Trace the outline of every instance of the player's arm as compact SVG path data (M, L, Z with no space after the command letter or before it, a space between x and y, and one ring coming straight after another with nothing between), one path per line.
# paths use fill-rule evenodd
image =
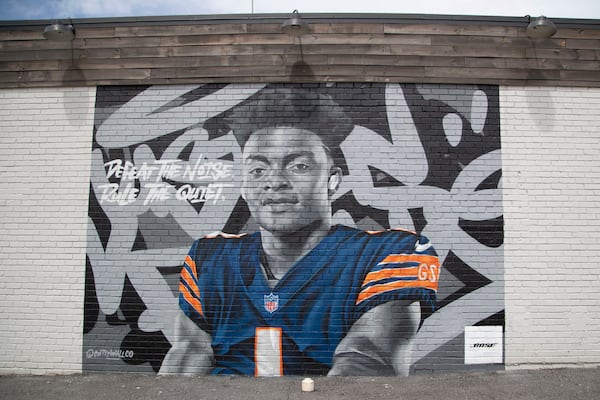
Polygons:
M418 301L404 300L396 300L378 305L361 316L353 325L345 337L336 348L334 355L333 366L328 375L408 375L411 362L411 353L414 336L419 326L421 315L420 305Z
M214 365L214 361L210 335L200 328L189 318L181 311L176 318L175 327L175 339L160 368L159 374L177 374L200 375L209 374Z

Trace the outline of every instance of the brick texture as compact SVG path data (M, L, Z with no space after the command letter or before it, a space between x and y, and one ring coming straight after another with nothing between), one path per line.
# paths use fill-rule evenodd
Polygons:
M600 304L600 280L595 260L600 254L599 240L600 224L598 200L600 193L600 91L595 89L543 88L527 87L523 88L501 88L501 110L505 227L506 313L507 320L506 355L507 366L517 367L541 365L584 365L600 363L600 321L598 311Z
M500 142L485 142L487 132L496 130L498 87L476 90L468 86L411 87L411 96L424 101L410 105L416 114L405 113L404 96L409 91L397 85L386 88L387 104L404 111L387 113L382 123L406 142L384 140L375 132L381 127L367 98L353 98L359 86L364 96L381 96L383 89L351 84L339 86L339 99L349 98L354 119L365 124L354 132L344 150L352 168L342 186L361 204L370 204L371 209L341 202L334 222L351 224L362 218L360 229L377 228L377 213L372 219L360 214L383 209L391 225L425 230L458 276L466 269L460 259L478 272L470 293L462 290L462 282L442 273L440 298L453 299L424 323L416 345L420 371L451 368L462 363L463 327L484 321L491 325L505 325L505 365L511 368L600 364L599 274L595 265L600 227L597 200L600 193L600 89L499 87ZM226 136L208 140L200 129L188 131L171 149L172 130L189 128L197 115L180 106L171 100L187 90L177 86L152 88L143 93L139 105L131 101L143 88L103 88L105 104L95 105L96 88L22 89L0 90L0 343L0 373L77 373L87 361L90 369L119 370L107 357L126 358L134 353L123 352L113 332L129 329L119 319L127 305L120 296L136 303L135 337L163 343L173 339L172 321L164 318L176 309L176 280L174 272L192 239L222 226L236 205L237 185L225 191L229 203L208 202L200 213L176 198L124 204L108 201L89 204L90 186L109 183L102 165L108 158L146 160L153 167L160 158L177 157L190 141L205 140L207 156L227 163L240 154L228 155L235 143ZM431 158L440 147L421 148L422 139L408 130L417 115L421 129L440 113L417 114L430 106L433 98L446 115L430 143L444 143L443 151L457 157ZM86 252L90 257L95 277L97 315L91 315L87 348L84 333L84 305L86 277ZM501 234L503 213L504 242L486 242L484 236L468 237L459 227L459 216L496 224L483 227ZM232 85L222 95L214 109L226 109L247 91L258 88ZM502 168L502 180L498 188L487 177ZM146 108L159 109L170 117L154 114L147 119ZM94 112L98 131L92 150ZM153 152L140 143L147 142L161 150ZM236 227L249 230L257 228L244 222ZM148 126L137 130L136 116ZM455 168L455 176L446 180L450 167ZM89 210L101 211L88 220ZM133 145L135 152L127 154L125 149ZM162 335L145 335L162 330ZM466 162L459 157L473 155Z
M0 92L0 313L0 340L3 350L0 355L0 372L57 373L76 372L81 370L81 354L87 213L90 155L95 88L4 90Z

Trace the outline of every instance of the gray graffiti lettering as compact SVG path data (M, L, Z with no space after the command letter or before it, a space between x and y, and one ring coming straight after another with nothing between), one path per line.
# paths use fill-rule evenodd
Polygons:
M110 230L103 236L90 217L88 231L88 253L100 311L107 315L115 314L120 305L127 278L145 306L137 322L143 332L160 332L170 341L174 339L173 322L179 310L173 286L161 271L173 270L180 266L192 239L223 230L238 202L240 182L239 163L241 150L232 133L225 130L213 137L201 125L207 120L227 111L259 91L265 85L238 85L232 83L202 98L178 107L162 107L197 86L168 86L147 88L102 120L98 127L96 139L101 148L92 152L91 186L101 212L109 222ZM375 222L357 215L353 207L379 211L386 216L389 227L417 229L414 214L417 209L422 219L420 229L432 242L442 261L452 256L491 282L454 300L425 320L417 335L412 362L417 363L459 336L464 329L503 310L503 245L487 246L461 228L461 220L482 223L502 217L502 181L492 188L482 184L503 167L500 149L485 149L460 165L460 169L445 189L427 182L431 168L420 131L401 84L387 84L385 88L385 116L389 129L389 138L367 126L357 125L340 146L347 170L333 199L345 205L337 208L333 222L354 226ZM492 109L486 93L474 86L435 86L419 85L417 89L426 100L434 100L448 107L449 111L440 117L439 139L458 152L468 129L478 138L485 138L486 119L499 111ZM133 352L95 348L86 351L86 358L133 358ZM441 271L428 271L450 286L440 297L449 295L465 285L442 267ZM165 137L179 129L184 132L156 151L147 143L153 139ZM125 149L129 152L117 153L120 158L105 161L109 149ZM178 239L164 244L159 235L167 236L174 231L179 234ZM140 236L144 236L146 247L133 249ZM127 136L121 135L124 120L133 134ZM391 184L379 184L375 178L378 173ZM179 113L198 116L189 120L180 118ZM342 202L350 196L354 202L350 207ZM164 223L169 233L161 232ZM144 119L144 124L132 123Z

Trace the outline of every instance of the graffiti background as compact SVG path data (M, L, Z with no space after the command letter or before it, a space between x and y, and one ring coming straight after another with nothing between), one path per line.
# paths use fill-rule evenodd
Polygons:
M216 231L232 233L252 232L258 229L239 194L239 175L237 163L242 153L228 127L219 121L229 110L266 86L261 84L212 84L204 85L101 87L97 90L91 172L84 326L83 366L86 371L157 372L174 338L173 325L178 308L177 285L183 259L194 239ZM345 163L343 182L334 199L334 222L369 230L401 227L424 233L433 243L443 264L438 295L438 311L427 318L418 333L414 349L412 372L469 368L464 362L464 331L467 326L484 325L504 326L503 241L499 100L497 86L344 83L340 84L303 84L307 88L330 95L352 118L355 128L341 146Z

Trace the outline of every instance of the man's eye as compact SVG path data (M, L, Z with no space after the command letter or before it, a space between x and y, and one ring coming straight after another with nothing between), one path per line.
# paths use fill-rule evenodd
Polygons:
M253 178L260 178L264 176L266 172L266 169L262 168L254 168L250 170L249 173Z
M306 164L302 163L297 163L289 166L288 169L289 170L294 173L305 173L309 171L310 170L310 166Z

